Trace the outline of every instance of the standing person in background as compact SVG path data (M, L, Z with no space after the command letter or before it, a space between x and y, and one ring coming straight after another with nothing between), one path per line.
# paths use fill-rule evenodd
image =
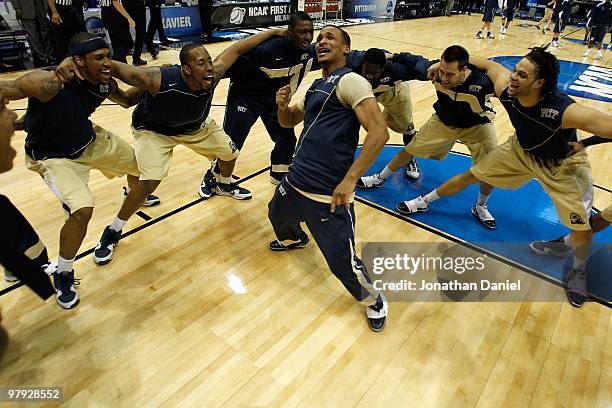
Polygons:
M513 21L517 0L504 0L503 12L502 17L502 22L500 30L500 34L506 34L511 21Z
M592 5L591 9L588 12L586 16L585 35L583 41L583 45L587 45L589 41L589 38L592 27L592 13L594 8L599 4L596 0Z
M163 47L170 47L170 42L165 33L162 21L161 14L161 0L146 0L145 3L148 7L150 12L150 19L145 39L145 44L151 43L152 45L156 30L158 33L160 45Z
M445 11L445 15L449 17L451 16L455 1L456 0L447 0Z
M129 31L130 27L134 28L136 24L132 17L127 13L120 0L99 0L99 4L101 9L101 15L103 23L109 34L112 47L112 59L118 61L127 63L126 57L131 47L132 41L131 35Z
M560 47L559 40L560 33L562 33L569 20L573 4L572 0L560 0L556 3L553 15L553 21L555 21L555 26L553 30L553 38L551 42L551 47Z
M544 34L547 29L548 31L548 26L550 23L553 13L553 8L555 7L556 1L557 0L553 0L546 4L544 17L540 21L536 26L536 28L541 29L543 34Z
M47 7L46 0L11 0L17 18L26 33L32 52L34 67L42 67L54 64L53 52L51 42L47 17Z
M125 8L128 13L133 19L135 23L135 27L136 35L132 57L133 65L138 66L147 64L147 62L141 58L143 44L146 45L148 51L151 55L153 59L157 59L158 55L158 50L154 45L152 39L145 35L146 33L146 12L144 0L123 0L125 3Z
M460 12L458 13L462 14L466 13L471 16L471 12L474 5L474 0L464 0L462 4L461 5Z
M495 9L497 8L498 4L497 0L486 0L485 7L482 19L483 23L480 30L476 33L476 38L481 39L485 39L482 35L483 31L486 27L487 33L486 39L493 39L495 38L493 34L491 34L491 27L494 17Z
M213 42L212 29L212 24L211 20L212 12L213 0L199 0L199 12L201 21L202 31L201 37L204 43L209 43Z
M585 57L589 57L590 49L596 44L598 50L595 58L599 59L603 57L602 50L603 42L606 33L612 25L612 5L611 0L605 0L595 5L591 11L591 21L592 27L588 44L588 46L583 55Z
M59 61L68 56L68 44L73 35L80 32L86 31L83 19L82 8L82 0L47 0L51 17L51 29L53 36L54 57ZM77 12L79 7L81 8L81 13Z

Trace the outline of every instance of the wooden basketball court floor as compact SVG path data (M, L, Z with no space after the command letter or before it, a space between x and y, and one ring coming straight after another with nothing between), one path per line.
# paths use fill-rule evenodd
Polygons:
M274 191L266 171L271 143L260 121L249 136L235 171L255 198L242 203L222 196L199 202L196 190L208 161L181 147L176 148L171 174L157 190L163 204L143 211L152 221L135 216L123 231L135 231L121 241L112 264L98 268L89 254L74 264L82 303L71 311L60 309L52 299L44 303L23 287L0 297L3 324L10 336L9 350L0 368L0 386L62 386L66 406L329 407L523 406L612 407L612 313L608 307L592 302L577 310L565 302L461 303L392 303L386 329L377 335L367 328L361 305L357 304L332 275L315 245L290 253L271 253L266 248L273 235L267 216L267 204ZM458 42L476 56L523 55L528 47L551 41L534 28L512 26L507 36L490 41L474 39L481 16L421 19L348 28L355 50L374 46L438 58L445 47ZM19 152L14 170L0 177L0 191L10 197L36 228L55 260L63 214L52 192L23 165L23 132L17 132L12 143ZM356 203L358 252L364 242L442 242L446 239L370 207ZM81 251L92 248L121 205L123 180L108 180L94 171L89 185L96 197L96 209ZM117 106L101 106L92 120L132 141L130 130L131 111ZM435 94L431 83L411 82L413 107L417 129L430 117ZM611 188L609 147L590 148L594 183ZM227 85L224 80L217 89L210 116L222 124ZM507 115L496 99L496 130L501 143L512 133ZM555 54L562 59L582 61L583 47L565 41ZM600 209L612 203L612 194L597 188L594 205ZM578 98L584 104L611 113L610 103ZM178 51L163 51L158 63L177 63ZM562 291L557 287L540 280L541 290ZM597 65L612 67L611 51ZM207 47L216 56L227 44ZM299 92L321 73L314 72L304 82ZM499 267L519 275L524 273L499 262ZM401 143L401 136L392 132L390 143ZM25 108L24 100L11 103L13 109Z

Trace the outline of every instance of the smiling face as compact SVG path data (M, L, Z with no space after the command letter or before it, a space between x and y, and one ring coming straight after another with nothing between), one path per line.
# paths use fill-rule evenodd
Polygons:
M467 66L462 67L464 68L459 68L459 62L455 61L450 63L446 62L443 58L440 61L439 71L438 75L441 83L445 88L450 89L455 87L461 84L465 79L465 75L467 71Z
M350 46L344 42L342 31L335 27L324 27L318 35L315 47L318 60L321 65L328 65L336 62L347 56L350 52Z
M75 55L74 60L79 67L92 82L106 84L110 82L111 76L111 56L109 48L103 48L89 52L83 56Z
M187 63L182 65L182 70L185 77L198 84L200 88L206 90L211 88L213 80L213 72L214 68L212 59L207 51L203 46L192 48L189 53L189 59Z
M527 58L522 58L516 65L510 76L510 84L508 90L508 95L516 97L524 97L529 95L533 92L540 92L544 83L544 79L538 79L536 66Z
M313 39L314 33L314 27L312 21L303 20L297 22L294 27L288 27L288 38L295 48L301 51L307 50Z

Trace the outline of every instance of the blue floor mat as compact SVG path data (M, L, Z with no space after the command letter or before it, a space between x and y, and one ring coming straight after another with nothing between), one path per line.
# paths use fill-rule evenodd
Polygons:
M559 222L554 205L537 182L533 180L517 190L507 190L495 189L487 205L497 221L497 229L493 231L485 229L469 211L478 197L479 187L475 185L454 196L444 198L432 204L429 211L408 217L418 222L494 253L560 282L562 278L563 265L568 260L535 256L529 251L527 244L534 240L549 240L567 234L569 230ZM396 206L401 201L408 200L429 192L451 177L468 169L471 164L471 157L452 152L444 161L418 159L421 175L419 179L411 182L406 179L402 171L398 171L388 179L383 187L367 190L357 189L356 196L397 213ZM612 258L608 249L612 242L612 227L595 235L592 253L587 269L588 275L588 290L594 296L607 302L612 301ZM366 175L381 171L402 146L386 146ZM409 241L409 237L400 237L397 241Z

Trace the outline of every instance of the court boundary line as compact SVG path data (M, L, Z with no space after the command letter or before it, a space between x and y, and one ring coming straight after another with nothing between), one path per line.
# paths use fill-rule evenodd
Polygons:
M567 287L563 283L547 275L488 250L449 234L436 228L408 217L402 215L379 205L357 196L355 196L355 201L373 209L413 225L450 241L456 243L480 253L487 255L500 262L548 282L554 285L565 289ZM168 212L122 234L120 239L126 238L140 231L207 200L201 197L182 206ZM269 170L272 166L268 166L238 180L236 185L258 176ZM5 295L25 285L21 281L0 291L0 297ZM612 309L612 303L593 295L589 293L589 299L595 302ZM94 252L95 246L82 252L75 257L75 262ZM388 144L385 146L403 146L403 144ZM468 154L460 152L452 152L460 155L469 156Z

